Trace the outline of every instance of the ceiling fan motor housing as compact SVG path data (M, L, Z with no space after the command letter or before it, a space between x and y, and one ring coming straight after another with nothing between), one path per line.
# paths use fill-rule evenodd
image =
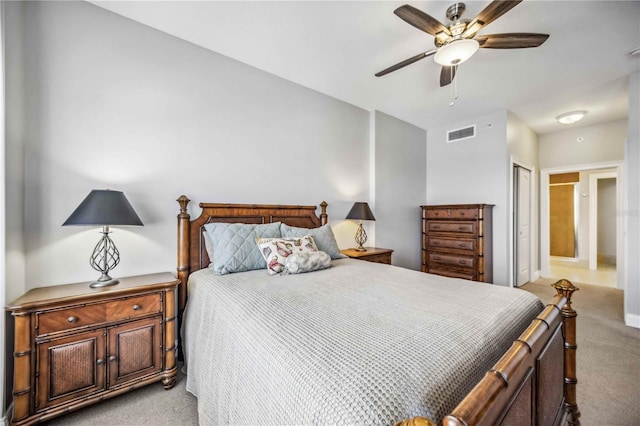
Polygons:
M466 9L466 7L464 3L454 3L453 5L449 6L446 12L446 14L447 18L451 21L457 21L462 15Z

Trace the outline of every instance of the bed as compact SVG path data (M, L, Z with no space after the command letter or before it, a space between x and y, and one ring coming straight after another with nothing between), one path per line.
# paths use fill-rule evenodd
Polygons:
M270 276L265 269L222 275L212 273L202 230L209 223L282 224L298 228L320 228L328 223L327 204L321 202L319 217L314 206L200 203L201 215L192 221L187 209L190 199L181 195L178 219L178 276L181 281L178 298L183 354L187 370L187 390L197 396L200 424L398 424L408 425L541 424L580 424L575 391L575 313L570 304L575 287L565 279L553 284L557 294L552 303L544 308L537 298L523 291L431 275L392 266L347 259L333 259L328 269L298 275Z

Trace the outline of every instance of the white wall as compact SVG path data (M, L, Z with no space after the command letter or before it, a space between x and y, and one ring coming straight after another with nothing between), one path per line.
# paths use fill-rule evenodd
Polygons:
M392 258L392 264L416 270L421 270L421 211L419 207L426 202L426 131L410 124L380 112L375 111L375 190L376 246L395 249Z
M507 112L503 110L442 127L428 130L427 135L427 205L481 203L494 204L493 211L493 275L495 284L508 285L508 272L510 261L508 257L508 204L509 160L506 137L507 121ZM451 143L446 143L446 131L468 126L476 123L476 137Z
M628 132L627 127L627 120L620 120L591 126L575 128L569 126L566 130L554 133L541 135L539 139L539 165L541 169L598 163L613 161L622 161L624 157L624 142ZM577 140L583 138L582 142Z
M329 203L329 217L342 247L351 245L353 234L342 229L343 219L354 201L369 198L369 113L363 110L211 52L86 3L76 2L7 3L10 13L24 12L24 19L8 21L8 40L16 56L23 55L24 74L11 73L8 80L9 86L23 89L25 110L13 123L18 133L10 135L9 144L25 147L25 214L26 284L28 288L98 278L88 264L88 256L99 238L98 229L60 226L92 188L122 189L146 225L141 228L116 228L111 236L121 252L122 262L111 275L122 276L175 269L177 197L184 193L192 199L191 214L199 214L198 201L303 204ZM8 161L21 164L21 153L16 151Z
M5 86L4 88L5 74L4 21L5 15L4 8L4 4L0 2L0 254L0 296L0 305L4 307L6 300L6 241L6 211L5 164L6 160L5 151L6 147L5 138ZM0 413L4 414L6 410L5 403L5 354L6 348L5 339L0 339ZM5 325L6 312L0 316L0 329L6 337ZM0 420L3 424L7 424L7 420L0 415Z
M507 150L511 163L518 164L531 170L531 193L532 197L531 204L531 216L530 220L531 238L530 254L531 280L536 280L539 267L539 196L538 135L524 123L521 119L508 111L506 132L507 144ZM514 241L513 228L513 210L509 210L508 221L509 254L508 261L513 262L515 252L513 248ZM509 199L508 206L512 209L514 205L513 195L514 191L513 172L508 170L509 187L508 192ZM509 278L513 277L513 266L510 262Z
M626 207L622 214L624 219L625 237L625 258L623 272L625 285L625 320L628 325L640 327L640 263L637 259L640 259L640 72L636 72L630 75L629 90L629 111L628 136L625 146L625 203Z

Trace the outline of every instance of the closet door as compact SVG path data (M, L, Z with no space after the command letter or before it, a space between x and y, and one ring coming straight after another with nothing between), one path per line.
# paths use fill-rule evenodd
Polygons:
M568 184L558 184L550 186L550 252L551 256L567 257L576 257L576 249L575 245L576 237L575 231L576 227L575 218L575 184L572 183Z

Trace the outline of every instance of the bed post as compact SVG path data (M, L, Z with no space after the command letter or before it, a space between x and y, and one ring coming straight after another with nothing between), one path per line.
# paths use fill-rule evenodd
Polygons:
M556 290L558 295L562 295L566 298L566 302L561 312L563 320L563 328L565 340L564 347L564 373L565 375L564 384L566 419L567 423L573 426L579 426L580 422L579 418L581 414L577 405L576 390L577 383L576 372L576 351L577 347L576 338L576 321L577 313L572 307L571 297L574 292L580 290L567 280L563 279L552 285Z
M328 223L328 221L327 209L328 203L326 201L322 201L320 204L321 210L321 216L320 214L321 224L324 225Z
M178 216L178 259L177 273L178 277L181 281L178 292L178 311L179 323L181 324L182 315L186 303L187 289L187 280L189 275L190 263L190 216L187 211L187 206L190 201L185 195L181 195L177 200L180 206L180 212Z

